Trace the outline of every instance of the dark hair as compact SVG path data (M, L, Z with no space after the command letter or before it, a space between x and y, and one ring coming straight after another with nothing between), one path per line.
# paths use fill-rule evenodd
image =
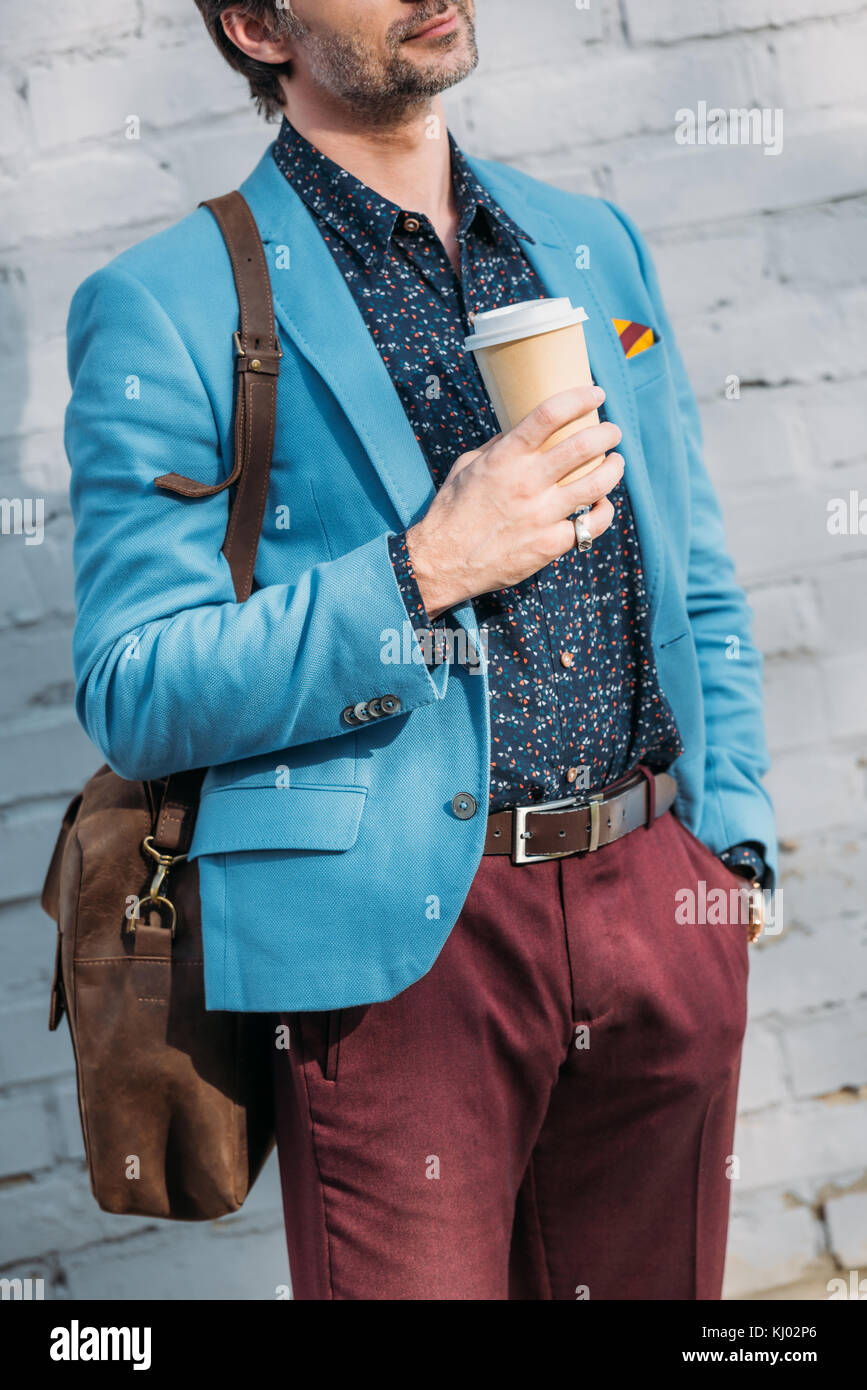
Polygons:
M221 15L239 0L195 0L211 36L229 64L247 78L252 98L256 101L258 111L271 121L279 115L283 97L279 75L291 73L291 63L265 63L247 56L229 39L222 25ZM253 17L264 22L274 34L292 32L298 21L291 13L291 5L275 0L241 0L242 8Z

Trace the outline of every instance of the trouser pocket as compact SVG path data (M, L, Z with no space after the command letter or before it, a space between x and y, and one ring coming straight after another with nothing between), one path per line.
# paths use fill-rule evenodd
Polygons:
M742 876L737 874L727 865L720 858L710 847L701 840L677 817L672 817L682 833L692 845L699 858L703 857L705 861L716 873L717 881L721 879L741 889L745 887L745 880Z
M295 1015L295 1022L302 1046L305 1065L313 1068L324 1081L337 1082L343 1009L330 1010L303 1012Z
M326 1029L325 1065L323 1070L324 1078L329 1081L336 1081L337 1077L342 1019L343 1011L340 1009L328 1011Z

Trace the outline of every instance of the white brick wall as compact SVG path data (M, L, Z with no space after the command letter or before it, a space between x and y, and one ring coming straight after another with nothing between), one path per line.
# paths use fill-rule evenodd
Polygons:
M596 0L584 11L569 0L478 0L483 67L447 101L454 131L470 151L508 160L561 186L616 198L651 239L668 304L702 405L709 463L723 500L733 552L753 602L766 668L772 778L784 844L785 932L752 951L752 1026L745 1054L728 1287L735 1298L802 1286L820 1298L833 1271L867 1261L867 1060L865 1056L865 757L867 753L867 539L827 534L827 500L865 486L865 235L867 228L863 63L867 7L862 0ZM112 1218L95 1208L84 1177L68 1037L44 1030L53 930L35 902L61 809L99 759L77 727L70 705L71 537L60 429L66 394L63 331L69 296L83 277L112 254L240 180L270 137L204 35L192 0L70 0L62 6L9 7L0 90L0 496L46 497L46 539L41 547L0 536L0 628L4 651L0 715L0 1269L43 1276L55 1296L271 1298L286 1274L274 1164L241 1214L205 1229ZM698 103L783 107L785 139L779 158L752 148L687 148L673 142L674 111ZM740 400L724 399L724 380L732 372L743 382ZM124 138L130 114L142 123L138 142Z

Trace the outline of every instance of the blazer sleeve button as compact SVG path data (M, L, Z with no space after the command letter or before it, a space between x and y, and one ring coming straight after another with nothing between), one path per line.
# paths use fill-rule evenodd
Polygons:
M341 716L345 723L350 725L354 725L359 722L355 717L354 706L349 706L344 708Z
M359 702L354 707L354 714L357 721L364 722L368 720L371 716L366 702Z
M401 700L395 695L389 694L382 697L380 702L383 713L388 714L395 714L401 711Z
M477 804L475 799L470 793L457 793L452 800L452 809L456 817L463 820L471 818L475 815L477 808Z

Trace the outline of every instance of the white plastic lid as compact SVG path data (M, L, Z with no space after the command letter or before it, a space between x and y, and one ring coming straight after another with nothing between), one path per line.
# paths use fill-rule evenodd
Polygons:
M568 296L523 301L478 314L473 319L473 335L465 339L464 348L468 352L559 329L586 321L588 317L582 306L574 309Z

